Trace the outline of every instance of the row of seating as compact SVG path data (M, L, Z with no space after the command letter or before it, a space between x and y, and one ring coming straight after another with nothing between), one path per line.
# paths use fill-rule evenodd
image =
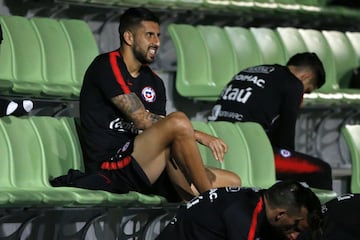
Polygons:
M16 206L29 207L60 206L64 207L95 206L119 206L124 207L144 205L161 205L166 203L165 199L158 196L151 196L133 192L125 194L119 194L68 187L53 188L49 183L49 179L64 174L70 169L83 169L82 151L78 137L74 118L66 117L59 118L43 116L21 117L8 116L0 118L0 151L2 155L2 165L0 177L0 203L2 207L12 207ZM215 161L209 150L200 144L200 151L206 165L232 170L241 176L244 186L255 187L268 187L275 182L274 160L270 143L261 126L255 123L248 123L234 124L226 122L217 122L209 123L192 121L195 128L222 138L229 144L229 150L223 163ZM262 147L260 152L258 148L259 143ZM331 192L329 196L333 196Z
M175 46L177 58L176 87L177 91L183 96L196 99L213 101L217 98L224 87L237 72L249 66L261 64L285 64L289 57L299 52L311 51L318 54L324 65L326 73L326 84L316 92L306 96L310 103L327 102L352 102L360 99L359 90L348 89L350 74L355 67L360 66L360 32L344 32L326 30L322 31L313 29L299 29L291 27L280 27L273 29L262 27L257 28L253 27L248 28L228 26L223 27L198 25L194 26L187 24L169 24L168 30Z
M208 147L198 144L202 158L206 165L232 171L241 176L243 186L248 187L254 187L267 188L276 182L274 159L274 157L271 144L264 130L259 124L252 122L237 123L221 122L210 122L206 123L201 121L192 121L193 128L218 137L224 140L228 145L228 151L225 156L225 160L222 162L216 161ZM321 202L325 202L337 196L334 191L312 188L319 198ZM262 149L258 149L260 145Z
M0 22L3 31L4 39L0 47L0 92L4 95L26 96L46 98L48 97L53 98L77 99L79 95L84 73L89 64L99 52L96 41L87 23L83 20L67 19L58 19L35 17L30 19L20 16L0 16Z
M127 194L115 194L104 191L95 191L77 188L63 187L54 188L49 183L49 179L65 174L70 169L83 169L82 154L74 120L73 118L32 117L19 118L12 116L0 118L0 145L2 157L2 162L0 182L0 203L2 207L13 206L32 207L59 206L65 207L78 206L94 206L98 205L109 206L121 206L158 205L166 201L162 197L145 195L135 192L131 192Z
M269 13L290 12L288 11L304 14L321 13L330 14L334 16L348 16L358 18L356 12L351 9L343 7L335 7L329 5L330 0L141 0L137 1L129 0L54 0L57 2L74 4L97 5L111 7L143 6L151 8L169 9L178 10L189 10L212 11L239 11L237 10L246 11L260 11Z

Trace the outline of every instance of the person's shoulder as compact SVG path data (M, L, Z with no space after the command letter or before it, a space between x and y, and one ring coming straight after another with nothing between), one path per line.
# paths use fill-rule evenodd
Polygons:
M109 61L109 56L111 52L104 52L106 53L102 53L96 56L94 60L95 61Z
M144 64L142 67L142 70L141 71L146 75L152 76L153 78L157 80L162 81L162 79L158 74L158 73L151 68L148 64Z

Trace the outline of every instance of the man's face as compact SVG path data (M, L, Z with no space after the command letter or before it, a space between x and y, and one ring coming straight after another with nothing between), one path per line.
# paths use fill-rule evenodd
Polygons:
M135 57L140 63L145 64L149 64L153 62L155 58L157 51L160 46L160 27L158 23L150 21L143 21L140 27L137 28L133 33L134 41L132 46L132 50Z
M273 224L274 227L283 235L292 240L297 238L300 232L304 231L304 230L308 229L309 225L308 226L307 218L308 212L306 208L302 207L300 212L296 214L292 214L286 213L282 214Z

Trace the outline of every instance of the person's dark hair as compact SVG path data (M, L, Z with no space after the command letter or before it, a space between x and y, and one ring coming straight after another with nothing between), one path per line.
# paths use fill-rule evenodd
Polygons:
M124 39L123 40L123 35L125 31L131 30L135 28L140 25L142 21L151 21L160 24L160 20L159 19L153 12L146 8L141 7L137 7L135 8L131 8L127 9L122 15L121 14L119 27L118 29L120 37L120 43L123 43Z
M302 53L298 53L292 56L288 61L286 65L289 66L303 67L307 67L311 69L311 70L315 75L315 81L314 83L317 88L320 88L325 82L325 71L322 63L316 53L309 52L306 52Z
M321 204L317 196L308 188L295 181L289 180L285 181L281 181L276 183L268 189L266 190L265 194L271 206L274 207L284 208L289 210L289 212L296 211L300 211L301 207L305 207L308 211L308 221L309 225L312 230L317 230L320 228L322 220Z
M0 23L0 44L1 44L3 39L3 35L1 25Z

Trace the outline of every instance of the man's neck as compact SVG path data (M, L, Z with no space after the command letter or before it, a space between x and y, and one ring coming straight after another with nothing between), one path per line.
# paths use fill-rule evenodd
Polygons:
M119 50L125 64L130 75L135 78L139 75L139 72L142 65L134 56L129 50L127 52L125 49L121 48Z

